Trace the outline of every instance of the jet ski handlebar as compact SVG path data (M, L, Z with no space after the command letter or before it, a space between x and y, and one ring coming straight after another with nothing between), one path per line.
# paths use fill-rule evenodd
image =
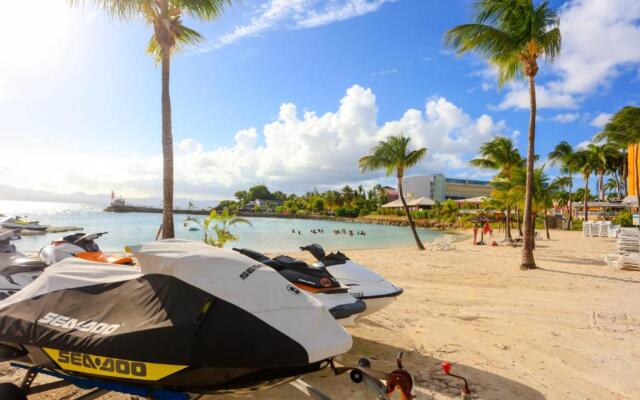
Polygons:
M77 243L81 243L85 241L95 240L108 233L109 232L96 232L98 233L93 233L85 235L76 240L74 243L79 244Z

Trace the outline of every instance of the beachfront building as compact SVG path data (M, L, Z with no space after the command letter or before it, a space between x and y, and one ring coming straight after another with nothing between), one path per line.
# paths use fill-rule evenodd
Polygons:
M629 210L631 207L630 203L622 202L593 201L587 202L588 214L588 221L596 221L611 220L623 210ZM579 219L584 220L584 204L581 202L573 202L572 205L574 216Z
M448 199L458 200L481 197L488 197L491 193L492 189L488 181L453 178L448 178L443 174L434 174L434 175L403 177L403 188L405 193L410 194L413 198L424 197L431 199L435 201L442 202Z

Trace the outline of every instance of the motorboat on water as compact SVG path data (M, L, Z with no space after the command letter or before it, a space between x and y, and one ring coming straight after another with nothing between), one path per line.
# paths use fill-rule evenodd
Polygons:
M0 230L0 300L8 297L15 293L31 282L42 273L48 264L41 260L28 257L17 249L13 242L21 239L19 234L21 229L12 229L10 230Z
M367 307L365 303L349 294L348 288L344 286L330 273L325 269L312 267L303 261L284 255L271 258L253 250L241 248L234 248L233 250L274 269L298 288L310 293L324 304L330 312L342 325L347 326L353 325L358 316L365 312Z
M351 337L335 320L320 301L304 291L298 289L276 271L234 251L212 247L200 242L177 240L166 240L128 247L138 261L138 266L124 266L69 257L49 267L34 281L12 296L0 302L0 361L12 360L32 371L45 373L75 384L159 398L161 393L207 394L240 392L266 388L288 382L329 365L334 357L348 351L353 343ZM17 393L15 385L5 384L0 387L0 399L22 400L32 381Z
M359 318L372 314L392 304L403 291L380 275L362 265L351 260L341 252L327 254L319 244L315 243L299 249L309 251L318 261L311 266L300 259L291 264L292 271L297 269L328 274L339 283L342 287L347 288L349 294L355 298L363 301L367 308L355 317ZM286 259L295 260L287 256L279 256L270 258L258 252L247 249L235 249L246 255L267 265L278 264L279 260Z
M317 243L299 248L313 255L317 262L312 265L317 268L323 268L330 272L340 283L348 287L350 294L366 303L368 309L359 316L363 317L377 312L390 305L403 293L403 289L396 286L377 273L359 263L355 262L339 251L326 254L325 250Z

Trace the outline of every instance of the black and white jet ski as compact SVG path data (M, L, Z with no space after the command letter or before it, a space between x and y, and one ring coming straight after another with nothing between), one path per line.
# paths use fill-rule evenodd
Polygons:
M21 229L13 229L11 230L0 230L0 300L7 298L21 289L39 276L47 265L47 263L38 259L30 258L20 252L12 242L20 239L19 233Z
M347 326L353 325L357 317L365 312L367 306L364 302L350 295L347 287L340 284L332 274L325 269L312 267L303 261L284 255L270 258L254 250L234 248L233 250L274 269L299 289L306 291L322 302L330 312L342 325Z
M313 266L317 268L323 268L330 272L340 283L348 288L351 295L364 301L367 306L366 311L359 315L361 317L369 315L379 311L393 303L403 292L403 289L397 287L380 275L362 265L351 260L341 252L331 253L327 254L319 244L315 243L307 246L301 247L301 250L307 251L312 254L317 261Z
M0 361L12 360L32 371L46 373L77 385L138 394L142 397L160 398L161 392L196 394L230 393L271 387L325 367L336 356L349 351L352 338L335 320L319 300L294 286L275 270L233 251L212 247L200 242L167 240L127 248L138 259L138 266L127 266L96 262L70 257L50 266L34 281L12 296L0 302ZM31 381L21 390L28 392Z

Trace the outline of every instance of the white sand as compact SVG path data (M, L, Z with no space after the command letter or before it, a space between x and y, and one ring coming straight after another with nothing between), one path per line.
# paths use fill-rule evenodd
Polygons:
M405 366L415 375L420 399L456 399L457 384L440 373L439 364L444 360L455 362L454 370L470 379L475 399L594 399L640 399L640 273L613 269L603 264L602 255L615 247L614 239L584 238L579 233L551 231L552 240L538 242L536 257L540 270L522 272L518 269L520 250L506 247L471 246L470 240L457 244L457 251L420 253L412 248L351 251L349 256L373 268L404 289L404 293L396 303L350 330L354 337L354 346L351 352L342 358L342 362L354 362L361 356L370 357L377 368L391 369L397 351L405 350ZM328 370L304 379L337 399L365 399L362 386L351 384L347 376L332 377ZM249 396L217 397L227 399L300 399L305 398L288 385ZM19 381L22 372L12 372L6 364L0 364L3 380ZM60 399L71 391L64 389L48 396L33 396L33 399ZM104 398L125 400L125 396L112 395Z

